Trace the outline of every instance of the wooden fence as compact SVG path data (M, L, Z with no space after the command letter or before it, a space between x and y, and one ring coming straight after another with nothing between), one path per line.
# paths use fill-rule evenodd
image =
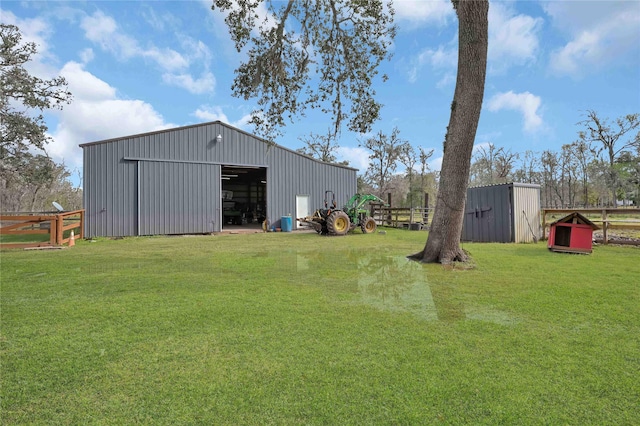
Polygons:
M48 241L40 242L30 242L0 243L0 248L21 248L55 246L60 246L69 243L70 237L65 237L65 231L74 230L75 238L83 238L84 222L84 210L76 210L76 211L53 213L0 213L0 235L18 235L49 234Z
M609 230L625 230L640 231L640 208L612 208L610 209L542 209L542 216L543 239L546 239L547 233L550 223L567 215L576 211L589 218L592 222L600 227L603 235L602 242L606 244L614 241L610 239ZM553 215L552 220L547 222L547 215ZM627 240L623 243L630 243ZM622 241L615 241L617 243Z
M375 219L377 224L399 228L420 229L426 228L429 219L430 209L426 208L410 208L388 207L372 205L371 208L371 216Z

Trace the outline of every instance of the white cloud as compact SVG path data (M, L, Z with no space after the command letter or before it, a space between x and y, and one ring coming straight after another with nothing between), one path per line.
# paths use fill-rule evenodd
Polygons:
M70 90L74 96L73 102L60 111L53 112L58 118L58 124L51 134L53 142L47 146L47 151L55 161L63 161L71 168L82 166L82 152L78 145L82 143L173 127L171 123L165 123L161 115L150 105L140 100L129 100L117 99L117 90L85 70L82 64L74 62L68 62L59 73L68 80Z
M150 59L157 63L162 68L169 71L183 70L189 67L190 63L183 55L171 49L167 48L160 49L156 47L152 47L146 50L140 50L137 52L139 56Z
M214 75L210 72L205 72L199 79L195 79L189 74L163 74L163 81L168 84L183 88L194 94L200 94L214 91L216 81Z
M81 27L85 32L86 38L97 44L104 50L111 53L120 60L124 61L136 58L146 59L154 63L163 71L162 80L167 84L182 88L194 94L212 93L215 88L216 79L209 69L209 65L212 59L211 51L203 42L181 34L176 35L184 54L167 47L160 47L150 44L143 49L137 40L124 33L115 20L99 10L90 16L86 16L82 19ZM192 69L197 63L200 68L200 77L195 77Z
M407 21L414 24L432 23L445 24L454 14L454 10L449 0L432 0L428 1L412 0L396 0L393 4L396 14L396 19Z
M450 71L452 72L446 72L443 77L439 80L436 86L438 89L442 89L455 83L457 77L454 71Z
M141 14L146 23L155 30L163 32L166 31L171 31L180 25L180 19L171 13L162 13L156 12L156 8L154 3L150 3L149 5L144 5L144 9ZM207 4L210 8L210 0Z
M539 110L541 105L541 98L528 92L520 93L516 93L511 91L504 93L499 93L495 95L489 100L487 105L489 110L495 112L506 109L520 112L523 116L524 122L524 130L528 132L532 132L541 128L543 124L543 120L539 114Z
M84 17L80 25L85 32L85 36L90 40L99 44L106 50L110 50L114 52L122 50L124 54L129 54L131 49L124 49L124 46L132 43L134 41L125 42L126 38L119 34L116 34L117 29L117 25L114 19L106 15L100 11L96 11L93 15Z
M225 114L220 106L202 106L196 110L193 115L198 118L204 121L220 121L232 125L232 126L246 130L249 121L251 117L251 114L247 114L243 116L239 119L235 121L230 121L227 115Z
M61 69L61 75L67 79L69 89L74 97L74 103L78 100L82 102L90 102L116 98L116 89L83 69L83 65L76 62L69 62Z
M617 64L623 61L634 61L634 65L638 65L638 60L640 56L640 48L638 42L640 38L640 2L634 1L611 1L609 2L589 2L589 7L585 7L579 2L552 2L545 5L545 11L552 19L554 25L562 32L568 34L569 40L564 46L557 48L551 53L549 67L556 74L578 76ZM629 55L630 51L636 54Z
M490 72L503 72L513 65L522 65L535 60L539 49L539 34L542 28L542 19L521 14L516 16L512 8L503 3L492 3L489 12L489 35L488 66ZM431 48L426 48L410 59L410 65L407 70L408 80L413 83L417 81L423 68L428 66L441 77L436 86L439 88L443 88L454 83L457 69L458 41L457 34L450 42L435 49ZM432 8L438 2L400 2L406 10L406 14L415 13L419 16L417 11L411 12L410 6L418 8L430 3Z
M189 63L180 53L168 48L161 49L153 45L145 49L139 46L138 41L122 32L113 18L100 11L96 11L93 15L84 17L81 23L81 27L85 32L85 36L91 41L100 45L102 49L110 52L120 59L125 60L136 57L140 57L152 60L163 69L170 71L181 70L188 67Z
M218 106L202 106L193 113L196 117L206 121L221 121L229 124L229 120L227 116L222 110L222 108Z
M408 80L412 83L416 82L422 69L428 64L436 73L443 74L442 79L438 82L438 87L443 87L455 80L455 72L457 65L457 49L455 45L457 42L457 38L447 45L441 45L436 49L426 48L416 55L411 60L411 65L408 71ZM451 77L453 74L453 80Z
M599 59L606 55L600 36L597 32L585 31L563 47L554 51L551 55L551 59L550 66L553 71L559 74L564 74L578 76L582 75L586 70L585 68L587 64L591 64L597 67L603 66Z
M429 63L434 68L447 68L456 67L457 63L457 52L454 48L439 46L437 50L425 49L418 57L418 61L421 63Z
M489 11L489 41L488 54L489 70L496 72L502 72L512 65L521 65L535 60L539 46L539 34L542 28L543 20L522 14L514 16L512 9L505 3L493 2Z
M79 56L83 64L87 64L93 60L95 55L94 54L93 49L89 48L87 48L82 50L79 54Z
M338 161L348 161L350 166L359 170L362 175L368 168L370 163L369 156L369 152L365 148L359 147L338 147L336 152Z
M429 167L430 170L433 171L439 172L441 169L442 165L443 157L438 157L432 160L428 163Z
M201 41L192 38L181 34L180 39L181 46L184 51L186 56L191 62L195 60L202 60L206 64L210 63L212 59L212 55L211 51L207 45Z

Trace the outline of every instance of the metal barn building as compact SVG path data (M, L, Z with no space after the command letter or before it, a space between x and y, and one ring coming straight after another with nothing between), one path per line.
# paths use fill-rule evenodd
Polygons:
M468 188L462 236L462 241L485 242L513 242L517 243L537 242L541 236L540 195L540 186L535 184L513 183Z
M212 122L82 144L84 171L83 183L85 215L85 237L171 234L192 234L218 232L233 226L259 226L266 219L268 224L279 227L282 216L293 216L293 229L297 228L296 217L303 217L322 206L326 189L334 191L339 205L343 205L356 191L356 169L340 165L326 163L277 145L221 122Z

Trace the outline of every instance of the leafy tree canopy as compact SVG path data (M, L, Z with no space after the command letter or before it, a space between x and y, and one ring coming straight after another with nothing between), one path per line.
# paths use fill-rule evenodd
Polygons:
M396 33L391 4L385 5L380 1L342 0L291 0L284 2L267 2L268 14L261 16L261 2L249 0L214 0L212 9L219 9L227 14L225 19L238 52L247 49L248 60L238 67L232 89L235 96L246 99L256 98L258 105L250 121L256 128L256 132L270 139L281 133L279 129L298 116L304 116L306 108L316 108L332 115L334 135L339 132L344 121L350 130L362 133L370 131L372 123L378 119L382 105L376 101L372 81L378 74L378 65L389 56L388 50Z
M37 51L37 45L32 42L23 43L21 34L17 26L0 24L0 35L2 42L0 46L0 85L2 89L0 97L0 159L5 160L23 155L32 147L43 150L50 138L46 134L47 128L43 119L42 113L45 109L60 108L71 100L71 94L66 88L66 80L62 77L57 77L47 81L29 74L24 66Z

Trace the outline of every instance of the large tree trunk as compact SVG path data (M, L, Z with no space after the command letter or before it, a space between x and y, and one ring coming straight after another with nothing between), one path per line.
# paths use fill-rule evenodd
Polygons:
M457 78L449 125L445 139L444 152L435 211L425 248L420 252L409 257L427 263L439 262L445 264L455 261L467 261L468 257L459 245L461 236L472 152L483 100L487 58L488 36L488 0L452 0L459 20L459 45Z

